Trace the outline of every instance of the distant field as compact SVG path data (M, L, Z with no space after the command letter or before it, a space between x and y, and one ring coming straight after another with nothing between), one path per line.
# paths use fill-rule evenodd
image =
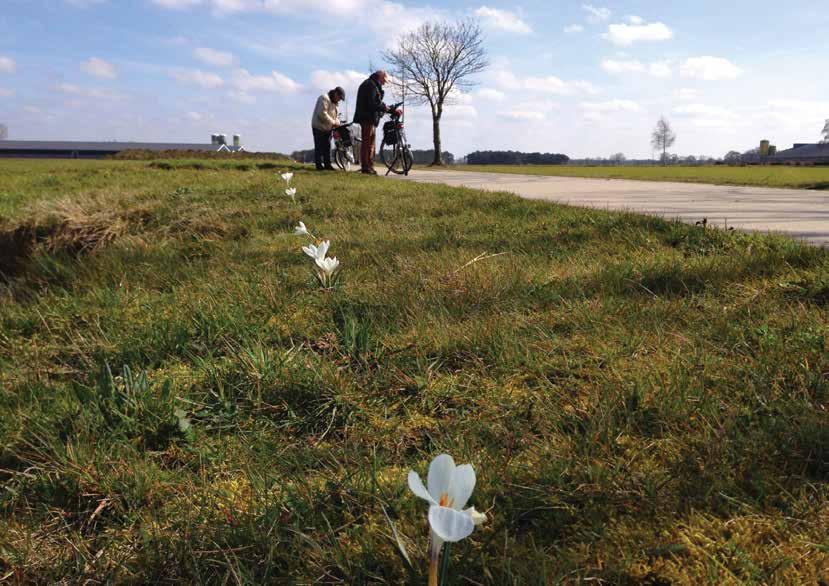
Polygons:
M722 166L700 167L613 167L538 166L483 165L453 165L452 170L577 177L594 178L610 178L655 181L670 181L735 185L743 185L790 188L818 189L822 190L829 189L829 167L799 167L777 166L734 167Z
M19 584L426 584L427 508L405 485L410 468L424 475L431 459L444 450L478 471L471 503L490 520L452 550L448 586L590 584L647 585L825 584L829 576L829 251L784 238L706 229L646 216L555 205L509 195L340 173L316 174L295 166L296 203L290 200L273 161L0 161L0 431L0 582ZM333 290L319 290L293 227L302 219L317 236L331 239L330 253L342 262L342 277ZM410 552L411 570L398 553L386 513Z

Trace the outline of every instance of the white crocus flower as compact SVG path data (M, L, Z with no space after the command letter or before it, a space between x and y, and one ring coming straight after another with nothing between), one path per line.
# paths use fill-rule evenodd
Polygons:
M289 184L294 174L291 172L288 172L281 174L281 178L287 183L285 184Z
M325 241L321 242L319 246L312 244L307 246L303 246L302 249L306 254L315 260L320 260L324 259L326 255L330 245L330 241Z
M437 585L437 567L439 555L444 542L457 542L471 535L475 526L486 521L486 515L477 512L474 507L463 509L475 488L476 478L473 467L468 464L456 466L452 457L447 454L441 454L432 461L429 467L426 487L416 472L410 471L408 475L408 485L414 494L430 504L428 517L431 530L430 565L429 580L430 585Z
M332 258L325 258L321 259L317 258L315 261L316 264L325 275L330 278L337 269L339 267L340 263L336 257Z
M333 277L340 264L340 263L336 257L332 258L318 258L314 260L318 268L318 278L323 287L330 288L333 283Z
M311 236L311 234L308 230L304 222L300 221L294 229L294 235L301 236L306 235Z
M295 201L295 197L297 190L294 186L285 190L285 194L290 197L293 201Z

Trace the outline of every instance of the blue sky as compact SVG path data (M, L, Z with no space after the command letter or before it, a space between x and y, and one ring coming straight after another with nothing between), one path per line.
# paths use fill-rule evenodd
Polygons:
M747 150L766 138L784 148L795 142L816 141L829 114L829 76L825 75L829 44L829 12L820 0L792 0L784 4L763 0L660 2L637 0L613 2L526 1L434 2L387 0L0 0L0 121L10 127L10 138L175 141L206 142L212 132L240 133L250 149L288 151L311 147L310 114L317 94L337 84L345 86L352 104L356 86L396 36L428 20L478 17L484 30L491 67L477 78L478 86L456 96L443 122L444 148L461 155L476 149L538 150L580 156L606 156L621 151L631 157L650 156L649 132L661 114L671 120L679 137L673 151L682 154L722 156L728 149ZM409 139L417 149L431 146L431 121L423 108L408 108Z

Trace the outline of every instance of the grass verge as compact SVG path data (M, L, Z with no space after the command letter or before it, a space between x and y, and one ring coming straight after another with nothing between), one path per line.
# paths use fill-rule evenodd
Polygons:
M740 167L718 166L688 167L676 166L632 167L616 166L598 167L511 165L454 165L451 170L484 172L594 178L606 178L653 181L669 181L729 185L825 190L829 189L829 167L754 166Z
M0 304L0 576L29 582L396 583L421 579L426 568L427 511L404 485L410 467L423 474L432 457L443 450L475 466L479 478L472 503L492 520L453 550L452 584L549 584L590 579L619 584L815 583L827 579L829 502L829 315L829 252L782 238L703 229L650 217L575 208L450 187L296 170L297 203L290 202L275 171L245 160L239 167L222 163L0 162L0 237L21 245L0 247L5 265ZM332 243L331 252L343 262L342 277L334 291L319 291L292 228L299 220ZM415 564L411 576L395 550L383 509L393 521Z

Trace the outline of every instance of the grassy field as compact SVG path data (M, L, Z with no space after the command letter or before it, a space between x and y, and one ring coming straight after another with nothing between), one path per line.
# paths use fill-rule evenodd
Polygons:
M285 196L273 162L0 162L0 447L0 578L16 583L190 583L377 584L424 583L427 557L426 505L406 489L407 471L424 474L431 458L444 451L474 466L479 480L471 501L490 521L452 549L450 584L558 584L587 580L615 584L814 584L829 579L829 251L778 237L722 232L648 217L566 207L507 195L341 174L296 173L297 202ZM319 288L292 228L299 220L332 243L330 253L342 261L341 278L330 292ZM412 558L411 570L398 553L384 508Z
M603 167L488 165L457 165L450 168L454 170L576 177L597 178L610 178L655 181L667 181L772 187L829 190L829 167L752 166L748 167L711 166L701 167L663 166L643 167L619 167L611 166Z

